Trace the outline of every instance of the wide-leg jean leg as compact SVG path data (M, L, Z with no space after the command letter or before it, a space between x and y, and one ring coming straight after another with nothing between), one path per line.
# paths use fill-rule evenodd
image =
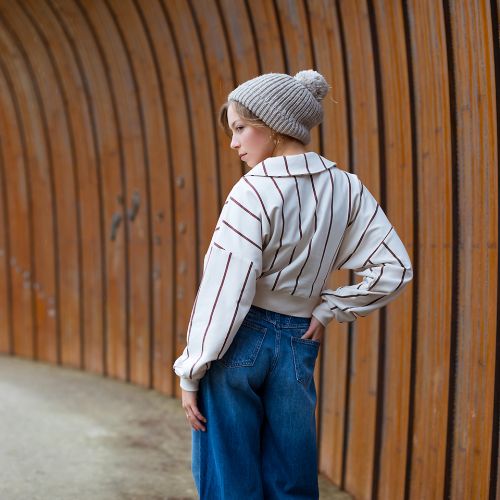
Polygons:
M192 471L201 500L264 500L264 496L262 487L260 462L261 452L260 432L264 415L264 411L261 399L258 393L268 371L270 356L269 349L265 347L266 328L257 322L246 320L237 333L237 337L223 358L213 363L205 376L201 379L198 394L198 406L202 414L207 418L206 432L192 430ZM272 343L272 332L268 340Z
M299 499L310 500L319 499L315 411L317 398L313 375L320 344L316 341L300 338L307 330L308 326L300 319L301 327L284 327L280 329L279 354L275 365L268 377L263 394L265 417L262 432L262 474L265 500Z

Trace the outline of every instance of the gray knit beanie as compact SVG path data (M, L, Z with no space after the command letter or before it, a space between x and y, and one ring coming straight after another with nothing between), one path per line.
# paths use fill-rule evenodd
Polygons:
M322 100L327 94L329 87L324 77L319 73L313 70L305 70L298 73L293 77L287 74L275 73L264 74L245 82L240 85L228 95L228 101L237 101L252 112L268 126L277 132L293 137L307 145L310 141L310 129L322 122L323 118Z

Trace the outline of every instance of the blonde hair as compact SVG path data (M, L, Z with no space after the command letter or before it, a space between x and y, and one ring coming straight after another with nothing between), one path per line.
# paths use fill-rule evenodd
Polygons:
M236 101L230 100L222 105L219 111L218 120L219 125L223 128L226 133L230 138L232 134L227 117L229 104L233 104L234 109L244 122L255 127L268 128L271 132L273 139L278 140L287 138L288 139L293 139L274 130L267 125L251 111L240 103Z

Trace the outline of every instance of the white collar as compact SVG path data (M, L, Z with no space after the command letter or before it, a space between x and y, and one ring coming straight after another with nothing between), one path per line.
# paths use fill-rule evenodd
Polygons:
M307 152L302 154L272 157L266 159L254 166L245 176L286 177L314 174L336 166L335 163L324 158L315 152Z

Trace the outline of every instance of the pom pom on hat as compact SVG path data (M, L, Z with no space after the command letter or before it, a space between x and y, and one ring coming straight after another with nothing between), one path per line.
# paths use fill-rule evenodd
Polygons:
M304 70L297 73L294 78L304 85L313 95L317 101L322 101L329 91L329 87L325 79L321 74L316 71L312 70Z

